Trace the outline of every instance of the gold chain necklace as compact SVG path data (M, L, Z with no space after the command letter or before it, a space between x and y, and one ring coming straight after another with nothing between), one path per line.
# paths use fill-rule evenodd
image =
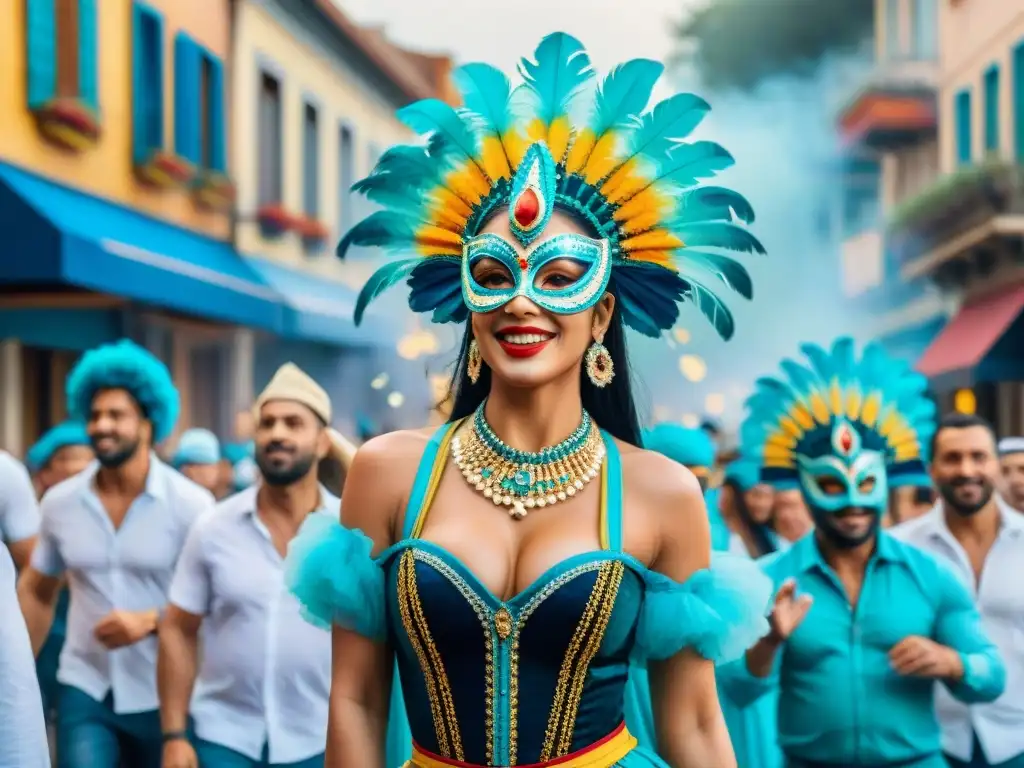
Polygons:
M580 425L565 441L535 453L520 451L509 446L499 439L483 416L483 403L475 414L465 437L455 436L450 444L454 462L468 483L497 506L505 506L514 519L523 519L530 509L552 505L572 497L598 476L606 451L601 433L591 416L584 411Z

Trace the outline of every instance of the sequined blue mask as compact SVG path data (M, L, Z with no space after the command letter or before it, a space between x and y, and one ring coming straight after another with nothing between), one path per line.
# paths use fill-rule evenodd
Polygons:
M800 483L808 504L814 509L831 514L847 508L864 508L883 513L888 503L888 489L885 453L863 449L861 436L846 420L837 420L831 434L832 452L819 456L796 455Z
M604 295L611 277L612 261L608 242L574 234L561 234L528 246L522 256L512 244L498 235L486 233L467 241L462 262L462 289L464 301L472 312L485 313L499 308L517 296L525 296L543 310L557 314L573 314L592 308ZM544 285L541 273L549 264L565 259L585 268L585 272L571 284L554 287ZM483 259L490 259L501 265L502 286L498 287L483 285L474 278L474 269Z

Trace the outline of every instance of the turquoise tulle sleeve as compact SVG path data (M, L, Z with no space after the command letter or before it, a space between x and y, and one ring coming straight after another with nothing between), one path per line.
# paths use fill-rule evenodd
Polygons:
M326 514L313 514L308 517L290 546L285 563L285 575L287 587L301 604L304 617L313 624L326 628L336 625L372 639L381 640L385 639L385 583L384 572L371 556L373 542L360 531L348 529Z
M770 630L766 618L773 593L773 583L752 561L715 552L710 568L697 571L683 584L656 572L648 572L644 603L637 631L636 657L641 660L665 660L685 648L692 648L702 656L717 663L724 663L739 657Z

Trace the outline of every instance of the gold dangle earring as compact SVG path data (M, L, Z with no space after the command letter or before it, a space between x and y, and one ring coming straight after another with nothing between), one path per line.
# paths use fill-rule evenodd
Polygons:
M597 338L588 349L585 356L586 370L588 377L595 387L604 388L611 382L615 375L613 360L609 352L602 342L602 338Z
M467 375L472 384L476 384L480 377L483 363L477 342L474 337L470 343L467 356Z

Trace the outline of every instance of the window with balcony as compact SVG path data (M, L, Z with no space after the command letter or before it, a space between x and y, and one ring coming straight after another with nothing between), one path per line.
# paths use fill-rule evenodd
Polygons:
M319 144L318 115L317 108L312 104L307 102L304 107L303 122L303 211L305 215L314 219L319 216Z
M970 88L958 92L954 99L955 141L956 161L959 166L970 164L972 157L972 102Z
M354 141L353 130L347 125L342 125L339 130L338 176L339 182L339 213L338 217L340 233L345 233L351 228L354 219L353 202L354 198L351 188L354 182Z
M98 21L96 0L25 0L27 87L27 106L45 122L57 123L65 134L72 130L89 142L98 136L99 95L98 90Z
M163 149L164 141L164 21L161 14L144 4L136 2L133 7L133 71L132 75L133 101L133 158L136 166L149 162L153 153Z
M984 146L986 154L999 152L999 69L997 65L993 65L985 72L983 81L984 91L983 95L984 101Z
M282 167L282 117L281 88L279 80L267 72L261 72L260 84L258 116L258 198L260 206L281 203L283 190Z
M938 39L938 0L913 0L910 9L911 16L912 50L915 58L924 60L937 59Z

